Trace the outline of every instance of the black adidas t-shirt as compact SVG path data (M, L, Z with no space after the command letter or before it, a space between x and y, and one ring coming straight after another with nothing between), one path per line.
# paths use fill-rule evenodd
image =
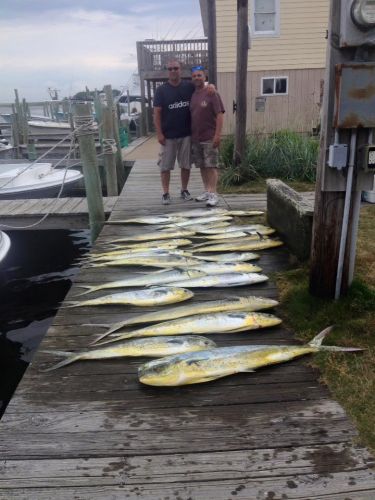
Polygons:
M153 106L162 108L161 117L161 121L162 131L166 138L171 139L186 137L191 135L190 101L195 88L191 82L181 81L178 86L174 86L167 82L157 88L155 93Z

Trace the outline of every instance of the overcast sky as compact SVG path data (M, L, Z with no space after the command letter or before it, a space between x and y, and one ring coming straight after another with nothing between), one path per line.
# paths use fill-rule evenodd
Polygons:
M25 97L28 101L49 99L48 87L58 89L61 98L85 89L86 84L90 89L101 88L106 84L111 84L113 88L128 87L132 90L133 73L137 72L136 42L149 38L159 39L194 38L203 36L199 5L199 0L10 0L0 0L0 102L14 102L14 88L18 89L21 97Z

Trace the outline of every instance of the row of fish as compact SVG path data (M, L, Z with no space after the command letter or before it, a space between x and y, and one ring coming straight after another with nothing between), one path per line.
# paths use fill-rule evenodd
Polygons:
M136 218L114 222L122 224L155 224L161 226L158 231L114 239L110 249L91 255L89 265L95 267L128 266L151 266L162 270L129 278L87 287L81 295L107 289L138 287L148 287L140 290L125 291L87 300L71 302L68 307L91 306L110 304L130 304L140 306L162 306L191 299L195 294L189 288L242 286L267 281L267 276L260 274L261 268L248 262L259 258L251 251L280 246L282 241L266 238L275 231L261 224L243 225L229 225L234 216L258 215L263 212L215 209L208 213L199 209L174 214ZM238 346L218 348L213 341L200 335L205 334L233 333L274 326L280 324L282 320L273 315L257 312L277 305L276 301L260 297L252 296L188 304L182 306L165 308L145 314L137 315L112 325L101 325L108 329L94 341L92 349L76 353L48 351L66 358L45 371L50 371L80 360L104 359L128 356L162 357L139 367L139 380L145 384L157 386L173 386L205 382L240 372L249 372L266 365L283 362L305 354L325 350L333 351L357 349L322 346L322 341L330 329L325 330L305 346ZM144 327L131 330L126 329L142 323L148 323ZM190 237L205 242L193 245ZM178 248L190 245L188 250Z

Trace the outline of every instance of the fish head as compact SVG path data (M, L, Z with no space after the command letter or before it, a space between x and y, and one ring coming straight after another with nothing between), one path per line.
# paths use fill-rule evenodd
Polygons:
M173 362L178 356L170 356L160 359L154 360L143 365L138 368L138 376L141 383L153 386L173 386L180 385L179 382L181 377L178 363Z

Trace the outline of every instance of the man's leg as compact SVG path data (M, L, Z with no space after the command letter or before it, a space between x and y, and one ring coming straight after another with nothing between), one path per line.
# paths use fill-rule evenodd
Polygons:
M207 169L206 167L202 167L200 168L201 176L204 188L204 192L208 192L208 184Z
M161 181L163 192L163 194L165 194L169 192L170 176L170 170L165 170L167 171L161 171Z
M204 169L206 171L207 187L207 191L211 193L217 193L217 186L219 174L218 168L210 167L208 167Z
M189 180L190 176L190 169L185 168L181 168L181 191L183 191L187 190Z

